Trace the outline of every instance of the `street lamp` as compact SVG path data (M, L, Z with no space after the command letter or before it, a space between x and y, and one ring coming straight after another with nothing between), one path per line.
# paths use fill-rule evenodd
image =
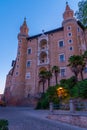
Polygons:
M59 105L61 108L61 101L64 94L64 89L61 87L60 86L57 90L57 92L59 99Z
M62 97L62 96L64 93L64 89L61 87L60 87L57 89L58 97Z

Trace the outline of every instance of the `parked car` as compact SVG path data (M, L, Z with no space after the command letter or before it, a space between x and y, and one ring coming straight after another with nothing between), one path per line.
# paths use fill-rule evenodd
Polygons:
M1 100L0 102L0 106L5 107L6 105L6 103L5 102Z

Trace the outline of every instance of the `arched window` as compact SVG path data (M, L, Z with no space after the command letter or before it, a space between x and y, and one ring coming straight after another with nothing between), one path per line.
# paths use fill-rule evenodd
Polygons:
M46 49L47 47L47 41L48 40L44 39L40 41L40 49Z

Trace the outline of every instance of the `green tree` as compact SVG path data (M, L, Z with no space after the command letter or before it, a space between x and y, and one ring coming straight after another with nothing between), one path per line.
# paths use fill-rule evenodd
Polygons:
M79 81L74 88L78 88L77 92L75 89L74 94L76 93L76 96L78 91L78 95L79 97L87 99L87 80L82 80L84 81ZM75 93L75 91L76 91L76 92Z
M75 76L73 76L68 79L64 79L60 80L60 86L62 86L66 89L68 94L69 94L70 97L73 97L73 95L72 91L75 85L76 85L76 81Z
M8 130L8 120L2 119L0 119L0 130Z
M82 54L84 61L85 62L87 63L87 51L85 51L83 55Z
M36 109L48 109L49 107L49 102L53 102L55 104L59 104L59 101L57 91L58 85L56 86L52 86L48 88L44 94L44 96L42 96L37 105Z
M87 0L81 0L78 4L78 11L76 11L76 15L78 20L80 20L81 23L86 27L87 27Z
M82 81L84 79L83 76L83 71L86 65L86 62L85 62L83 57L81 55L79 58L78 64L79 62L78 67L81 77Z
M52 72L50 71L46 71L46 78L48 81L48 88L50 85L50 81L52 77Z
M69 64L66 66L70 66L72 71L75 75L76 79L76 81L79 79L77 79L79 72L81 76L82 81L83 79L83 71L85 67L86 63L85 64L83 56L75 55L74 55L70 57L68 61L69 61Z
M55 76L56 86L58 83L58 79L57 81L58 75L60 72L60 70L58 66L53 66L52 68L52 72L53 72Z
M46 79L46 71L42 71L44 70L40 71L39 76L40 82L42 82L43 86L43 94L44 92Z
M76 83L78 79L77 80L78 73L79 75L78 62L78 56L73 55L73 56L70 57L68 61L69 63L70 64L66 65L70 67L72 72L74 73L76 79Z

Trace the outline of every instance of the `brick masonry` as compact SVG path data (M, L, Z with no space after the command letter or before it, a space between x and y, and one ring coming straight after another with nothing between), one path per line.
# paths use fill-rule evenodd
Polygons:
M79 126L85 128L87 128L87 115L77 114L73 113L70 113L66 114L51 114L47 117L50 119L60 121L74 125Z
M43 92L43 88L42 84L40 84L38 75L41 70L50 70L54 65L59 66L60 70L61 70L59 75L58 78L58 82L62 79L66 79L72 76L73 76L73 74L70 69L71 68L67 67L69 57L72 55L78 55L82 54L86 49L87 51L87 40L86 42L87 36L87 30L82 26L80 22L76 22L78 21L74 18L74 12L71 8L67 4L65 10L63 14L63 19L62 26L59 28L46 32L42 32L42 33L35 36L29 36L28 32L29 30L25 19L23 23L24 24L20 27L20 31L18 35L18 47L16 59L12 63L12 67L10 71L8 72L6 80L5 91L4 93L6 101L9 104L19 105L23 103L22 101L28 102L27 101L29 98L32 99L36 97L41 93ZM55 77L54 74L51 80L51 86L55 85ZM46 82L45 87L45 91L46 91L48 87ZM84 73L84 78L87 78L87 73ZM60 45L59 42L62 41ZM81 78L79 74L79 79ZM62 48L61 46L62 43ZM30 48L30 53L29 51Z

